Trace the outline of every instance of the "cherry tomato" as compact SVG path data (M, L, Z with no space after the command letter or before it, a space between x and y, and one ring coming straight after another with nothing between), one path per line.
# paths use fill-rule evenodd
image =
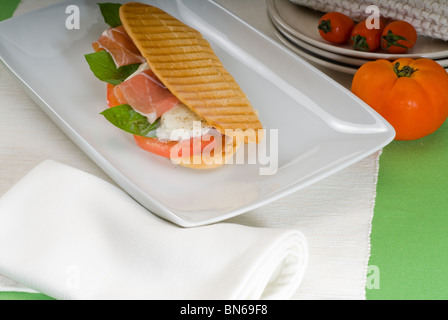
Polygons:
M319 22L318 28L320 34L322 38L332 43L338 44L345 43L350 39L351 32L355 25L354 21L346 15L338 12L329 12L322 17Z
M385 21L381 18L379 28L371 28L367 23L366 19L357 24L353 29L351 35L351 42L353 49L361 51L365 51L370 52L374 51L380 48L381 44L381 39L382 33L386 25Z
M414 46L417 40L417 33L414 27L409 23L405 21L393 21L387 25L383 31L382 36L382 41L381 45L383 49L389 53L396 54L400 54L405 53Z

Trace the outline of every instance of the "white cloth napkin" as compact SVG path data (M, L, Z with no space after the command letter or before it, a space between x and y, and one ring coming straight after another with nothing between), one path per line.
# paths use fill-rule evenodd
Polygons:
M149 212L118 188L94 176L69 166L48 159L38 165L6 193L0 200L0 273L28 287L58 299L288 299L295 293L302 279L308 259L307 241L300 231L272 228L258 228L229 223L224 223L189 229L182 228L160 219Z

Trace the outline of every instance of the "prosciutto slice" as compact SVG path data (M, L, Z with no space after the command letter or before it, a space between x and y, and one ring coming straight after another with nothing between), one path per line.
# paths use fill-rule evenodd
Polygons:
M123 26L120 26L115 28L111 28L104 31L100 38L91 45L96 52L104 50L110 53L117 67L121 67L121 66L139 63L144 63L146 60L140 53L138 49L132 41L129 36L126 32Z
M148 117L149 122L153 122L163 114L181 102L170 92L150 69L147 69L131 77L114 88L114 93L120 104L128 104L140 113Z

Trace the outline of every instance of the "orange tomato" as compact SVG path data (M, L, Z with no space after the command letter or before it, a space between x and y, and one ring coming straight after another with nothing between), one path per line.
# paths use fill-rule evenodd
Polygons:
M414 27L409 23L405 21L393 21L387 25L382 34L382 41L381 45L384 50L390 53L395 54L400 54L405 53L414 46L417 40L417 33Z
M354 21L346 15L338 12L329 12L324 15L320 20L318 25L318 29L320 34L322 38L332 43L338 44L345 43L350 39L351 32L355 25Z
M372 52L380 48L381 44L381 39L382 33L386 25L385 21L381 18L379 28L369 28L367 25L367 20L365 19L357 24L353 29L351 35L351 45L355 50Z
M353 79L351 91L385 118L394 128L396 132L396 140L413 140L421 138L435 132L444 122L448 116L448 74L444 68L431 59L415 59L403 58L395 61L379 60L366 63L357 71Z

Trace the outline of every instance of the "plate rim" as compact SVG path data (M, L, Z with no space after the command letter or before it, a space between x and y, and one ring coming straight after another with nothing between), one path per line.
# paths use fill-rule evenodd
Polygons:
M322 66L330 69L336 71L352 75L354 75L358 69L356 66L351 67L339 64L335 61L330 60L325 58L321 58L313 54L307 52L303 50L293 43L283 34L278 30L274 30L273 32L282 43L284 45L290 50L292 50L294 53Z

